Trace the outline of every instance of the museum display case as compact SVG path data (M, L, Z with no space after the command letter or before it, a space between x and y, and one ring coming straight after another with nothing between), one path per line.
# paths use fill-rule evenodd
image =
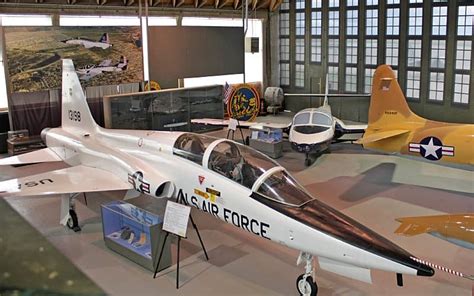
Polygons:
M162 225L163 221L162 217L144 210L140 208L122 201L114 201L101 206L103 231L105 243L112 250L126 257L132 261L152 271L154 271L163 242L164 237L162 229ZM170 252L170 242L168 241L164 248L159 270L169 267L171 263Z

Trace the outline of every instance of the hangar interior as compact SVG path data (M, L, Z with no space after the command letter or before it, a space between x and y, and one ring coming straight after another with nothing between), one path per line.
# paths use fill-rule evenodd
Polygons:
M216 0L148 1L22 0L0 2L0 295L132 295L474 295L474 101L473 47L474 5L470 0L294 0ZM169 201L181 201L192 207L184 236L165 229ZM245 173L244 166L255 168L252 174ZM95 123L88 129L88 113Z

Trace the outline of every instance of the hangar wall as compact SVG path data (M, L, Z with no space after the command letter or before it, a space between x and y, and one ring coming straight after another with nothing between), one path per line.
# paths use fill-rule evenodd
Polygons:
M470 69L458 68L456 52L457 48L462 42L467 41L469 54L473 56L472 35L461 35L457 32L461 22L458 17L461 13L460 6L472 6L472 1L424 1L424 3L411 3L417 1L380 1L375 5L366 5L375 1L339 1L339 5L330 6L331 1L284 1L278 14L272 14L270 22L278 28L278 42L273 38L272 56L277 59L279 79L270 81L274 85L281 85L285 93L323 93L326 75L329 71L330 93L370 93L370 78L377 65L388 63L398 72L398 79L405 94L410 87L408 102L413 111L421 116L431 119L452 122L474 123L474 99L468 99L467 103L454 102L454 92L460 92L456 80L463 75L468 77L470 87L468 93L468 98L474 98L474 76L472 72L474 59L470 59ZM336 107L351 120L355 120L367 118L368 98L337 98ZM446 34L433 34L435 8L445 12L441 17L446 17ZM310 98L286 98L286 108L295 111L309 107ZM442 66L431 64L435 54L440 54L431 49L438 40L444 43L446 55ZM420 34L411 34L411 19L414 13L421 13L423 16ZM441 82L437 83L442 90L441 99L433 98L432 81L436 74L441 74ZM398 19L399 23L396 27L398 34L388 32L395 27L386 23ZM413 83L419 84L418 94L413 94ZM413 73L422 77L417 81L412 78ZM395 11L399 14L396 18L389 14ZM356 45L350 47L347 43L353 40ZM376 13L376 17L368 15L369 11ZM391 45L397 43L396 53ZM375 22L371 28L371 21Z

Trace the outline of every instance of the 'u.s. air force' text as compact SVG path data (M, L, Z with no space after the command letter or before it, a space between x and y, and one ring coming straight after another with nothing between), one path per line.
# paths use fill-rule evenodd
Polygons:
M231 210L226 208L222 208L224 222L231 223L235 226L243 229L249 232L267 239L271 239L266 236L267 232L270 227L270 225L252 218L251 219L244 215ZM188 199L188 193L183 193L183 189L179 189L178 196L178 200L183 200L186 204L191 205L203 211L211 214L218 218L219 218L220 209L218 205L202 199L201 205L199 204L199 200L196 196L192 195Z

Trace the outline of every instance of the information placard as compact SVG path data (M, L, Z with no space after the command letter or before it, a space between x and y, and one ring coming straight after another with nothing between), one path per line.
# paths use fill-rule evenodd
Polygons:
M186 237L186 233L191 207L177 203L176 202L168 201L166 207L163 224L163 230L178 235L182 237Z

